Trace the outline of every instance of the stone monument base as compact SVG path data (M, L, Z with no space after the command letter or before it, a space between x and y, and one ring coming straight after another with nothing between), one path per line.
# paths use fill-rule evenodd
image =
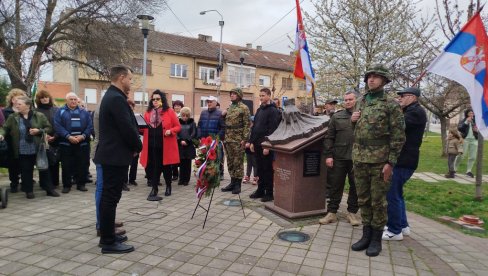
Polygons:
M266 202L264 205L266 209L268 209L276 213L285 217L285 218L294 219L313 216L325 215L326 213L326 208L322 209L309 211L299 212L291 212L277 206L272 202Z

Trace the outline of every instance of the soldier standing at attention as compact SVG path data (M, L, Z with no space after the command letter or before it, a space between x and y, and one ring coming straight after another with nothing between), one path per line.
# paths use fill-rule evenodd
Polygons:
M242 90L239 88L235 88L230 91L231 106L221 114L225 117L225 134L224 143L226 154L228 158L227 163L229 173L231 177L231 181L229 185L221 189L222 192L232 191L233 194L239 194L241 190L241 182L244 175L244 162L243 162L245 151L245 145L249 132L249 124L250 112L248 107L242 102L243 94Z
M366 249L366 256L377 256L381 251L382 234L387 221L387 206L386 195L389 189L392 172L405 140L405 126L403 113L398 103L387 96L384 90L384 86L391 81L388 69L382 65L375 65L366 71L364 79L367 91L363 98L356 103L356 111L351 115L354 131L354 140L352 156L359 205L361 212L363 227L363 233L361 239L352 245L352 250L359 251Z
M353 133L351 117L356 101L356 96L354 92L350 91L345 93L344 98L344 105L345 109L335 112L330 119L324 142L324 150L325 162L328 169L327 178L328 198L327 211L327 215L318 221L321 224L337 223L337 212L343 195L346 177L347 176L350 187L348 196L347 205L348 214L346 218L352 226L359 226L360 222L356 215L359 209L354 177L352 157Z

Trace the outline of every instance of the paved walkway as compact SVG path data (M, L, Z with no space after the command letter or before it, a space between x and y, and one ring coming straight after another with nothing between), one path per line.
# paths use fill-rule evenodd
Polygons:
M475 178L470 177L464 174L456 174L456 178L450 179L445 178L444 174L439 174L428 172L415 172L412 177L414 179L419 179L429 183L435 183L441 181L454 181L460 184L475 184ZM488 183L488 175L483 175L483 183Z
M215 192L210 213L205 229L201 229L204 218L202 210L198 210L195 218L191 219L196 202L193 185L174 187L172 196L166 197L159 203L145 201L149 188L140 180L140 185L124 193L118 209L118 219L124 221L130 243L136 247L136 252L122 255L101 255L94 225L94 185L88 185L89 191L85 193L74 190L70 193L57 198L46 197L40 190L36 190L36 199L28 200L20 193L11 195L8 208L0 210L0 275L213 275L436 275L488 275L488 240L466 235L439 223L414 214L408 214L413 234L400 242L384 242L380 256L371 259L362 252L353 252L348 248L361 236L361 227L352 227L346 222L344 213L339 213L340 223L325 226L317 224L318 217L290 222L264 209L260 201L250 200L248 196L256 187L251 185L243 185L242 199L245 207L246 219L240 207L229 207L222 204L224 200L238 198L227 193ZM304 243L292 243L279 240L275 235L284 230L298 230L310 235L311 239ZM5 177L0 176L0 186L6 186ZM227 185L229 177L222 184ZM141 169L139 179L143 179Z

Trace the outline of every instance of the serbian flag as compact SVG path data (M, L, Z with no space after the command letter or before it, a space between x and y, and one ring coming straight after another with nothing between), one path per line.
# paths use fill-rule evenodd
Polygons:
M488 76L486 67L488 63L488 37L478 11L468 22L446 47L442 53L428 66L426 70L455 81L465 87L470 96L471 105L475 115L478 129L484 138L488 138Z
M296 0L297 20L296 34L295 41L295 52L296 58L294 66L294 76L298 78L305 79L306 83L306 88L307 92L313 92L313 84L315 84L315 77L311 62L308 46L307 42L302 18L301 11L298 0Z

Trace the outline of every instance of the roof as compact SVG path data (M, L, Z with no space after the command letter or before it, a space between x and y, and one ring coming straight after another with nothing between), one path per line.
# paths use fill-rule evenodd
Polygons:
M182 36L155 31L150 33L148 37L148 51L157 52L168 53L218 61L219 42L210 41L208 42L204 40L196 38ZM247 50L244 62L244 65L249 65L293 72L294 56L254 49L223 43L222 45L223 63L227 62L240 64L240 49Z

